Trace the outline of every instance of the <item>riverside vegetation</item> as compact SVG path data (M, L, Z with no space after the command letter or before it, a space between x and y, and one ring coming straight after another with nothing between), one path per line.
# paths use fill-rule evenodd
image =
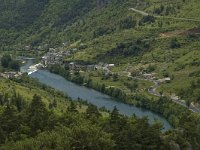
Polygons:
M39 149L107 149L157 149L169 149L179 147L184 149L192 146L194 149L198 148L199 133L196 124L199 124L199 118L194 114L186 110L178 110L182 112L177 130L173 130L162 133L161 131L162 125L159 123L154 123L153 125L149 125L147 118L140 118L132 117L128 118L119 114L119 113L116 107L110 113L99 111L96 106L79 102L71 102L68 97L63 97L63 94L55 91L54 90L39 83L30 78L24 74L22 78L10 80L6 79L1 79L0 100L0 123L0 134L1 138L0 145L1 145L0 149ZM162 98L158 103L165 103L166 99ZM5 87L9 87L7 91L4 91Z
M88 86L117 98L123 102L150 109L163 115L176 128L162 134L161 130L162 126L158 123L149 126L147 118L126 117L119 114L115 107L111 113L99 111L95 106L78 102L71 102L70 98L64 97L63 94L41 84L25 75L18 79L0 79L0 149L126 149L192 149L196 150L200 149L200 115L189 110L173 102L167 97L158 98L149 94L146 89L153 84L148 81L132 80L122 72L131 73L131 77L136 77L140 72L155 73L157 78L171 77L171 81L160 86L157 91L166 95L177 95L185 100L188 105L193 104L198 106L200 102L200 70L199 66L200 62L199 40L200 26L199 10L200 0L170 0L166 1L158 0L75 0L0 0L0 48L1 64L0 71L19 70L19 62L13 59L17 56L29 56L39 58L51 48L56 48L62 50L78 49L73 54L65 58L62 65L49 66L50 70L74 82ZM67 62L80 62L90 64L94 64L99 62L114 63L113 74L106 77L102 72L95 71L89 72L80 71L71 74L66 66ZM129 9L134 8L149 13L148 17Z

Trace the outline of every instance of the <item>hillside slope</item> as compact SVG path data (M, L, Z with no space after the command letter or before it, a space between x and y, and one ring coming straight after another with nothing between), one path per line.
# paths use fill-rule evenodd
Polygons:
M129 72L135 71L135 68L145 68L146 64L153 65L157 74L157 78L163 77L163 72L167 72L169 76L174 78L173 82L167 85L162 86L159 90L168 93L178 93L183 86L190 87L190 82L197 79L200 75L191 75L199 72L199 36L200 30L199 26L200 22L198 5L200 7L200 2L196 0L185 1L181 0L166 1L156 0L128 0L124 1L118 0L85 0L87 1L77 0L73 1L67 0L45 0L41 1L35 0L31 1L27 0L13 1L8 0L1 2L0 13L0 48L5 51L12 50L18 50L14 52L20 55L26 53L26 47L35 50L40 50L40 53L47 50L51 47L58 48L63 46L63 43L72 44L80 50L71 58L67 58L68 61L86 61L97 63L101 61L111 63L123 64L127 67ZM134 7L139 11L144 11L152 16L147 16L129 9ZM199 100L199 94L195 97ZM126 69L120 69L120 71L128 70ZM186 20L193 19L198 21ZM65 50L70 47L64 47ZM184 18L182 20L176 18Z
M13 1L1 1L0 14L1 14L0 21L1 43L0 45L2 49L9 47L13 49L19 49L23 48L27 45L30 45L35 48L47 44L50 46L56 47L61 46L62 42L79 40L88 41L97 39L103 36L108 36L114 34L112 37L119 35L119 36L123 35L130 39L133 38L129 33L135 32L137 31L141 33L154 33L149 36L157 36L157 33L174 30L178 27L178 30L184 30L193 28L198 26L199 22L182 21L162 18L154 20L150 20L143 18L143 16L132 11L128 8L134 8L158 15L162 16L198 19L198 11L197 7L200 3L198 1L192 0L188 2L183 2L182 0L168 1L164 2L159 0L141 0L143 1L131 0L124 1L116 0L89 0L85 1L77 0L76 1L62 0L57 1L53 0L47 0L39 1L35 0L31 1L27 0ZM111 42L119 42L115 37ZM121 38L120 41L125 40ZM140 25L138 28L138 22ZM193 11L188 11L190 9ZM141 25L145 23L142 27Z
M0 0L0 58L3 53L11 54L12 58L21 55L40 58L47 52L53 49L60 51L69 51L76 50L71 55L64 58L63 65L49 66L50 70L65 76L69 80L98 90L103 93L108 94L124 102L152 110L163 115L176 129L161 133L161 126L158 122L149 126L147 118L139 119L135 117L128 118L120 115L116 107L111 113L101 112L93 105L86 105L78 102L74 103L60 93L50 88L40 84L26 76L14 80L0 78L0 149L67 149L112 149L189 149L200 150L200 143L200 120L199 113L194 113L188 109L190 105L200 107L200 15L200 0L194 0L78 0ZM74 72L66 65L72 62L76 62L80 65L109 64L114 67L90 70L82 69ZM172 95L175 99L178 95L178 102L182 102L184 106L171 100ZM167 82L162 83L164 78Z

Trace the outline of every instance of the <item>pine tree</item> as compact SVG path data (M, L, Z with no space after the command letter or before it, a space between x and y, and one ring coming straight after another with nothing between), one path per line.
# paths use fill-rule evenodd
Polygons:
M94 105L90 104L87 109L86 112L87 119L88 118L93 119L93 121L97 120L101 115L99 111L98 112L98 108Z
M69 107L68 106L68 111L73 112L77 112L77 106L76 105L72 100Z
M110 115L110 124L114 124L117 123L117 122L120 118L119 110L118 110L116 106L115 106L113 110Z
M14 136L14 132L16 132L19 127L19 120L16 109L15 110L14 106L7 105L4 111L0 116L0 144L5 142L6 139L10 139L10 138L14 139L15 138Z
M46 127L49 115L48 111L47 110L45 105L40 96L36 95L34 95L31 103L27 111L27 120L28 124L31 128L32 132L33 135L37 133L38 131L42 131Z

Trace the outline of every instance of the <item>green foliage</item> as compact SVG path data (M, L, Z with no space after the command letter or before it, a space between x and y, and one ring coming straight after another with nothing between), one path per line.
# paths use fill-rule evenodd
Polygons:
M10 68L16 71L19 71L20 67L20 65L19 61L15 60L11 61L9 64L9 68Z
M104 118L104 122L96 106L89 105L87 110L85 114L81 114L74 110L70 109L65 113L60 116L50 113L46 108L44 104L41 100L41 97L34 95L32 101L29 106L25 108L23 112L17 112L14 107L6 106L6 107L2 114L0 114L0 129L1 149L56 149L60 148L79 149L106 149L104 150L110 149L133 148L141 147L139 148L147 148L159 147L160 144L156 142L161 140L159 136L160 132L160 127L153 125L149 125L147 119L141 119L133 118L129 119L119 115L117 108L114 108L109 118ZM138 130L138 126L140 126L140 130ZM149 137L154 136L154 139Z
M187 88L183 88L178 91L178 96L181 98L186 99L190 106L191 101L193 101L199 103L200 101L200 79L196 79L198 80L194 80L189 84L191 85Z
M135 92L137 90L138 86L138 82L139 81L135 80L127 83L124 84L132 91L130 92Z
M161 97L157 100L152 101L147 98L148 97L136 95L135 98L138 102L138 105L144 108L147 108L152 110L158 113L163 115L174 127L178 127L179 123L179 120L182 115L182 112L186 111L188 112L187 108L185 108L176 104L173 103L169 98L165 97Z
M28 123L30 128L31 128L32 134L34 135L38 132L40 132L44 130L47 125L47 123L49 115L48 113L45 105L42 101L40 96L36 95L34 95L33 98L32 102L30 104L29 109L28 107L26 114L27 112L27 122L30 122Z
M170 44L170 48L174 49L175 48L180 48L181 46L181 45L176 38L174 39L172 39Z
M66 148L73 149L120 149L159 149L163 150L167 147L172 147L171 142L175 143L182 148L187 148L191 145L193 145L195 150L199 148L198 142L199 138L199 115L190 112L184 108L176 105L168 99L164 97L160 98L158 101L150 102L146 97L135 97L141 104L141 106L154 110L168 118L173 125L178 127L174 130L167 132L163 135L161 131L162 126L158 123L150 125L147 118L143 118L139 119L135 117L128 118L120 115L116 107L113 109L108 118L101 115L95 105L88 105L86 112L82 113L77 111L78 106L76 102L71 102L67 111L59 115L47 109L45 104L39 95L34 95L29 105L24 105L23 102L23 98L14 92L13 97L11 99L6 95L1 94L0 97L1 103L6 101L8 102L3 104L4 109L0 115L0 145L1 145L0 149L62 149ZM196 83L192 86L197 87ZM23 108L19 105L22 104Z
M189 74L189 77L200 77L200 69L199 71L195 71Z
M118 44L117 47L109 51L105 54L99 56L98 55L99 59L103 59L103 58L107 57L111 58L117 56L122 56L126 57L131 56L137 56L141 55L145 52L149 51L150 49L150 45L149 40L142 40L138 39L138 40L130 42L126 42Z
M149 65L146 69L145 71L148 73L150 73L156 70L156 66L154 65Z
M87 109L86 112L87 118L92 119L90 120L96 121L101 115L98 109L95 105L90 104Z
M140 20L139 24L141 25L147 23L148 24L156 22L155 21L155 17L153 16L147 15L149 16L145 16Z
M113 30L107 27L103 27L105 26L101 27L100 27L95 30L93 34L93 37L96 38L100 36L101 36L112 33L113 31Z
M130 16L120 21L120 29L127 29L134 28L136 25L136 20L135 20L131 17Z
M120 115L116 107L115 107L111 113L109 120L109 123L105 126L105 130L111 133L113 133L113 138L116 142L117 144L115 148L117 150L125 149L129 150L134 149L157 149L161 148L161 139L156 136L160 134L160 126L156 125L149 126L147 118L138 119L135 123L135 118L129 119L131 120L127 120L122 116Z
M9 104L5 109L3 113L0 116L0 144L4 143L6 140L6 139L10 140L14 140L18 139L18 130L20 126L19 121L20 123L20 118L16 111L16 110L13 106L9 106Z
M3 55L1 59L1 65L5 68L11 69L17 71L19 71L20 65L19 61L15 60L12 60L11 56L6 54L7 55Z
M154 9L154 13L159 14L159 15L163 13L165 6L164 5L160 5L160 7Z
M8 68L9 64L12 60L10 55L4 55L1 59L1 64L4 68Z
M200 3L196 0L191 0L189 3L184 0L177 0L169 2L164 2L160 0L147 0L143 1L129 0L124 1L120 0L50 0L0 0L0 51L16 50L11 53L23 55L25 46L30 46L34 50L38 50L40 45L45 51L50 47L60 47L63 42L69 41L72 43L79 40L87 45L82 47L80 53L74 55L73 59L81 59L89 61L112 61L118 64L122 63L137 67L137 63L143 65L153 63L157 65L148 65L147 72L157 71L165 65L166 72L162 72L162 75L167 77L171 71L175 68L175 77L180 75L182 71L188 80L188 73L191 79L195 79L194 83L189 84L189 88L185 87L180 93L182 97L186 98L188 105L192 101L199 102L199 83L196 79L199 72L195 69L200 66L199 59L190 59L194 56L198 56L198 52L185 59L188 53L188 50L192 52L199 49L198 35L189 29L199 26L197 22L179 20L173 21L174 16L198 19ZM125 102L132 98L136 99L141 107L145 107L163 115L169 120L176 129L163 134L160 132L161 124L149 125L147 119L127 118L119 114L116 108L112 111L110 118L104 118L99 114L98 109L94 106L89 105L85 113L78 113L76 103L71 103L67 111L59 116L53 112L58 103L56 96L63 96L62 93L56 95L52 100L49 104L50 113L39 96L34 96L33 100L28 106L23 97L15 92L11 93L0 94L0 142L2 146L0 149L115 149L174 149L178 147L181 149L200 149L199 142L199 115L188 112L188 110L175 104L168 99L163 97L158 100L151 100L144 96L128 97L122 89L117 87L108 87L102 83L95 84L91 79L85 78L78 72L71 75L67 67L50 66L50 70L63 76L68 79L80 84L84 83L88 86L122 100ZM56 92L48 87L40 84L34 80L30 79L24 74L21 79L13 79L18 83L28 87L29 84L35 84L26 95L32 94L32 90L44 89L50 93ZM127 9L136 6L140 10L144 10L151 14L151 12L164 16L156 19L151 15L143 17ZM17 62L13 62L8 57L1 62L5 68L17 70L19 66ZM126 86L132 91L136 90L138 86L135 82L126 84ZM112 77L116 84L120 81L117 75L108 75L104 79ZM182 33L178 34L175 32L178 28ZM182 80L175 84L182 84ZM29 55L35 53L28 51ZM169 19L164 18L167 14ZM186 32L188 36L184 39ZM44 53L39 51L38 55ZM171 35L176 37L171 39ZM150 56L154 56L152 61ZM168 30L172 33L167 34ZM175 61L175 67L172 61Z
M118 74L114 74L112 75L113 79L114 82L119 80Z
M0 15L1 13L0 22L0 28L8 29L13 28L17 29L21 29L30 25L42 14L43 10L48 3L48 0L41 0L43 1L35 0L31 1L27 0L20 0L16 1L6 0L7 1L1 0Z
M193 114L189 114L185 113L180 120L180 127L183 128L184 128L183 135L192 145L195 148L193 149L198 149L200 145L198 141L200 140L200 135L198 134L200 125L200 117L197 115Z
M77 108L76 104L72 101L71 100L70 106L68 108L69 111L72 112L77 112Z
M68 68L65 67L65 68L58 65L51 65L50 67L49 65L49 70L54 73L59 74L66 78L69 78L70 77L70 73L68 69Z

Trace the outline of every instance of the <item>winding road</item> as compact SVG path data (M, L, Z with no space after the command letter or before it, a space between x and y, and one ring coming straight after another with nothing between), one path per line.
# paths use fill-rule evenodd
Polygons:
M148 87L148 92L153 95L158 97L165 96L164 94L161 95L160 93L156 92L156 90L161 84L161 82L157 80L147 79L140 78L136 77L132 77L130 72L126 72L129 74L127 76L130 78L141 80L150 81L154 83L154 85L149 88ZM191 103L189 107L186 105L185 100L182 100L177 97L179 96L170 96L170 99L174 102L182 106L187 108L193 112L200 113L200 109L195 106Z
M157 18L172 19L176 20L189 21L200 22L200 20L195 19L191 18L176 17L162 16L151 14L148 13L134 8L129 8L129 10L131 10L144 16L149 16L149 15L154 17Z
M161 16L150 14L146 12L136 9L137 7L135 8L129 8L129 10L133 11L140 14L144 16L148 16L150 15L155 17L156 18L174 19L177 20L189 21L200 22L200 20L189 18L181 18L175 17ZM180 99L176 96L170 96L171 100L176 103L182 106L187 108L193 112L200 112L200 109L196 107L191 103L191 105L189 107L187 106L185 101ZM148 80L154 82L154 86L150 87L148 90L149 93L155 96L160 97L165 95L162 95L156 92L156 90L159 86L161 83L159 81L155 80ZM129 77L133 78L134 77L132 77L130 72L128 72L128 77ZM136 79L142 80L146 80L148 79L135 78ZM139 4L139 0L138 2L136 6L140 5Z
M194 112L200 112L200 109L196 107L192 104L191 103L189 107L187 106L185 101L180 99L176 96L170 96L171 100L176 103L185 107ZM164 96L162 93L162 95L156 92L156 90L159 86L161 83L159 81L155 80L151 80L149 81L153 81L155 85L149 88L148 91L149 93L155 96L159 97Z

